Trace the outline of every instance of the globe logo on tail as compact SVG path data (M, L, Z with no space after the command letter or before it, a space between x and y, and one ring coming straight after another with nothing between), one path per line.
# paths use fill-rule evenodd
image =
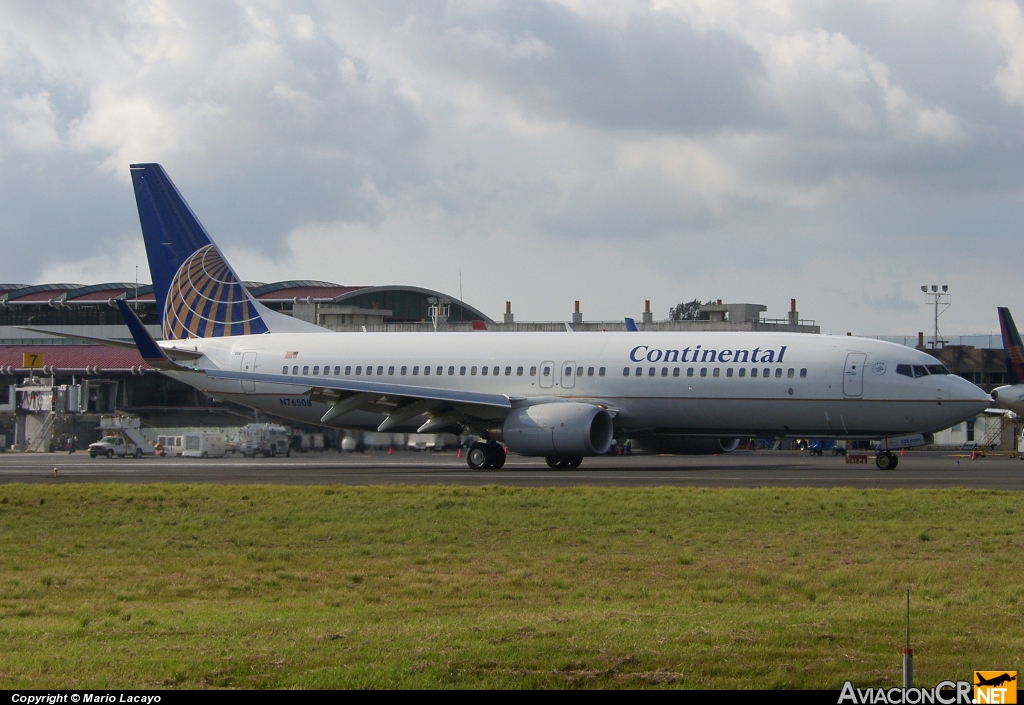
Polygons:
M269 331L251 298L218 250L212 245L206 245L187 258L175 274L168 291L163 319L163 337L168 340L259 334Z

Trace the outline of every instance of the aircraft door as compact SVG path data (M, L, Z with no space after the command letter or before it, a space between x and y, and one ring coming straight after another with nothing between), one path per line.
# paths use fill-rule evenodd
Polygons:
M257 352L245 352L242 356L240 366L240 371L248 373L254 373L256 368L256 362ZM255 392L255 381L241 381L241 386L244 393L251 393Z
M560 386L567 389L574 387L575 379L575 371L576 363L573 361L567 361L562 363L560 370Z
M553 386L555 366L553 362L549 361L545 361L540 364L539 371L539 386L542 388L550 388Z
M863 392L863 373L867 355L864 353L848 353L844 370L843 385L844 396L856 398L862 396Z

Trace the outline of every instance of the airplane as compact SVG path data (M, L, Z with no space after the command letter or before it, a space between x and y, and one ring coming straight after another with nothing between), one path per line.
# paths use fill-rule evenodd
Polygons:
M1004 350L1008 384L995 388L991 393L991 397L996 403L1020 416L1024 416L1024 345L1008 308L1004 307L997 307Z
M974 685L985 686L999 686L1016 680L1016 676L1012 676L1008 673L1003 673L990 679L987 679L981 676L980 673L976 673L976 677L979 682Z
M165 374L210 394L302 423L347 429L401 432L448 432L478 437L466 454L470 469L501 468L508 452L545 458L550 467L578 467L585 457L606 454L616 438L644 441L677 452L729 452L747 437L822 437L887 440L875 459L879 469L894 469L898 461L889 448L927 443L927 435L979 414L991 400L978 387L954 375L931 356L907 347L871 339L788 333L740 332L522 332L336 333L268 309L252 297L159 163L129 165L164 337L156 342L125 301L116 302L145 361Z

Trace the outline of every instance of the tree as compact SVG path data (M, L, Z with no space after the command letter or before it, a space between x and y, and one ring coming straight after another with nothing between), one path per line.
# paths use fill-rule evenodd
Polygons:
M680 303L669 310L669 319L673 321L709 320L709 315L700 311L701 303L699 299L695 299L691 301ZM712 300L708 300L707 304L711 304Z

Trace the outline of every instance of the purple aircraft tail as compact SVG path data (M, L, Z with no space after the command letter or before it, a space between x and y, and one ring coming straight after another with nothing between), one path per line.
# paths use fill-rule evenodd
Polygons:
M998 313L1003 343L1007 376L1007 383L1012 385L1024 383L1024 345L1018 332L1008 308L998 307Z

